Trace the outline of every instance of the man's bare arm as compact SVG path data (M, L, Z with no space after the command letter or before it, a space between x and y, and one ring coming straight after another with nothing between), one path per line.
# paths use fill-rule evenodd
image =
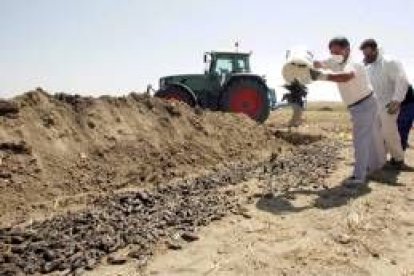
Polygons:
M320 70L314 69L310 69L310 73L312 80L319 80L330 81L339 83L341 82L345 82L349 81L355 77L355 73L353 72L335 72L327 73Z
M354 72L350 72L344 73L345 72L342 72L338 73L330 73L326 74L326 80L334 82L339 82L337 83L343 82L347 82L354 78L355 77L355 73Z

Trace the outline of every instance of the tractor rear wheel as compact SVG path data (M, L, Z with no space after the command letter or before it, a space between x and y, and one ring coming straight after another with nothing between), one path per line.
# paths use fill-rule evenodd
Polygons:
M238 113L244 113L254 120L261 123L265 121L268 117L270 112L270 106L267 87L258 80L242 78L237 80L232 81L230 85L225 90L222 95L220 105L223 111Z
M196 100L194 95L193 95L183 88L179 86L173 85L172 85L158 91L153 95L156 97L162 98L168 100L174 100L183 102L187 104L192 107L195 107L196 103Z

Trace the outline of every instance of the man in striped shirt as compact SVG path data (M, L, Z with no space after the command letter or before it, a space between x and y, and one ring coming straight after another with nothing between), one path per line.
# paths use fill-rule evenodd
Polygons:
M401 169L405 167L404 160L404 152L401 144L401 140L398 128L397 121L400 110L401 103L404 100L409 84L406 74L400 62L390 57L380 54L377 43L374 39L367 39L361 44L360 48L364 55L364 61L379 104L379 111L381 122L382 133L384 137L387 151L391 156L390 165L397 169Z

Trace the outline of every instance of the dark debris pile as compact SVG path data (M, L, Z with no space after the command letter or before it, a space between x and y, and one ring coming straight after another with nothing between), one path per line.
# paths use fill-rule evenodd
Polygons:
M107 262L120 263L124 261L111 256L117 251L132 245L135 249L129 252L128 258L138 259L143 265L150 258L156 245L162 242L172 241L177 237L185 241L197 240L196 230L231 213L237 213L242 208L240 196L231 191L236 190L238 184L252 178L266 179L273 182L273 186L284 185L306 185L323 180L334 166L339 145L323 140L313 144L299 147L294 152L282 153L275 153L268 162L257 164L239 164L220 172L205 176L157 186L150 190L144 190L119 194L97 200L93 206L84 211L57 216L52 219L40 222L35 222L24 228L17 227L0 229L0 275L18 275L53 272L58 270L61 274L75 275L80 274L85 270L91 270L105 257L110 256Z

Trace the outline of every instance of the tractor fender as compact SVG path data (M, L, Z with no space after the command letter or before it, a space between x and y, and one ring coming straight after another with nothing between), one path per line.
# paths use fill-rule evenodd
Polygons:
M246 79L253 79L257 81L267 88L269 88L268 87L265 80L260 76L255 74L245 73L236 73L238 74L234 74L227 80L226 80L223 86L224 90L225 89L234 81L241 78Z
M188 93L192 98L193 99L195 104L197 105L198 101L197 103L197 98L191 88L186 85L182 83L173 82L173 83L168 84L168 86L173 86L178 87L182 89Z

